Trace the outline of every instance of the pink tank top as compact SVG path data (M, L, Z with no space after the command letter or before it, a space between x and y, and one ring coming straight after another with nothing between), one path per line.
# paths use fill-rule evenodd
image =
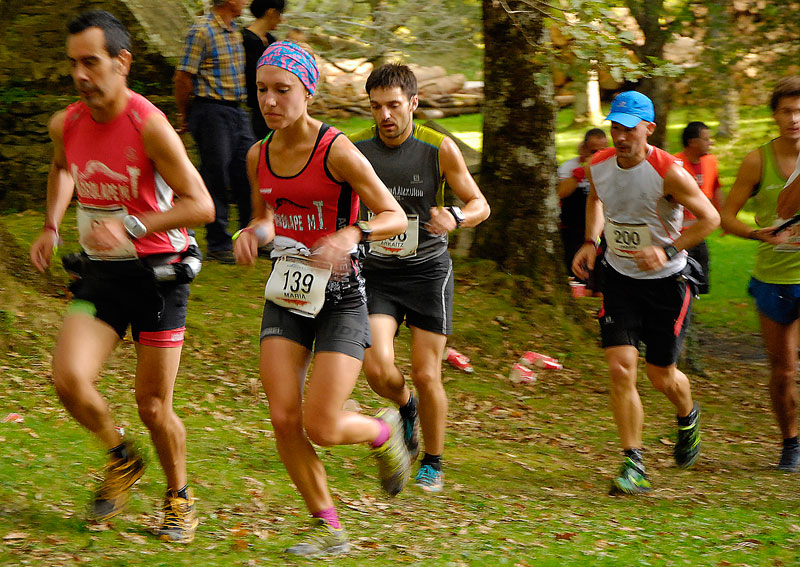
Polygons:
M258 168L259 189L261 196L274 211L275 235L289 237L310 248L320 238L352 224L357 220L359 201L358 196L348 184L335 181L326 166L328 153L333 142L342 132L323 123L309 160L299 173L290 177L277 176L271 171L268 149L271 137L261 144Z
M126 109L109 123L97 123L92 119L88 107L80 101L67 106L63 137L68 169L74 181L79 204L95 210L112 211L115 216L167 210L173 206L173 192L156 170L153 163L146 154L141 132L148 117L153 113L164 114L143 96L129 90L131 96ZM150 234L134 241L136 255L140 257L154 254L183 252L188 248L189 241L186 229L181 228Z

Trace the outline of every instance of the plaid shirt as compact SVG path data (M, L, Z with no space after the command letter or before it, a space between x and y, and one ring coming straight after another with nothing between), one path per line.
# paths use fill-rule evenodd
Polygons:
M192 74L194 87L193 94L197 96L234 102L245 101L247 94L245 80L245 57L241 33L236 25L232 23L230 28L226 27L222 19L213 11L197 19L187 34L184 55L177 69Z

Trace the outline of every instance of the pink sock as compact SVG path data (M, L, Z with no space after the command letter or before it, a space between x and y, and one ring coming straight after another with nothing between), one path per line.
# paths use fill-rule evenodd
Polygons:
M388 440L391 434L391 430L388 424L384 421L380 419L376 419L381 429L380 433L377 437L372 443L372 448L376 448L379 447Z
M341 527L335 507L331 507L312 514L312 517L322 519L335 529L340 529Z

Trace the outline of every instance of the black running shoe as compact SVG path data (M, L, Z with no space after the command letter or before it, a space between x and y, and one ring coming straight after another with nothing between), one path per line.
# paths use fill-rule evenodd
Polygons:
M673 451L676 464L681 468L689 468L694 464L698 457L701 449L700 420L700 407L695 403L693 410L695 417L691 424L684 426L678 425L678 440Z
M780 461L776 468L780 471L790 473L797 473L800 468L800 446L796 445L792 446L784 446L782 450Z
M409 460L411 463L415 462L420 452L419 435L419 419L415 404L412 412L407 416L400 412L403 426L404 440L409 456Z

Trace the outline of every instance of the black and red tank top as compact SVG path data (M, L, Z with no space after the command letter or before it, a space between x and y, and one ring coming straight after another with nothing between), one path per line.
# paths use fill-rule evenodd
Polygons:
M327 167L327 159L334 141L342 132L326 124L322 124L309 159L299 173L287 177L275 175L270 165L269 150L272 134L261 143L257 172L260 195L273 211L275 234L293 239L310 248L321 238L355 223L358 216L359 198L349 184L335 180ZM349 275L340 280L330 280L325 294L337 303L346 298L361 302L365 301L364 285L359 262L355 254L351 260L352 268Z
M320 238L352 224L357 220L359 201L358 196L349 185L335 180L327 169L327 159L332 143L342 133L329 125L322 124L314 148L308 161L300 172L287 178L272 173L269 157L269 147L271 136L261 145L258 171L259 189L261 196L274 211L275 234L292 238L310 248Z

